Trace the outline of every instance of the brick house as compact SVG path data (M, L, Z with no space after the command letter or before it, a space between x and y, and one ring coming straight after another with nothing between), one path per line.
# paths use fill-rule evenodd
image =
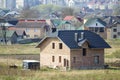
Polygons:
M22 19L24 20L19 20L15 27L19 29L17 30L24 30L27 35L28 38L43 38L48 30L49 30L49 26L47 25L45 20L38 20L30 19L26 20Z
M40 66L48 66L53 68L55 67L59 67L63 69L69 68L70 69L88 69L99 68L103 68L104 66L104 49L106 48L110 48L110 46L98 35L97 34L87 30L64 30L62 31L58 31L56 35L50 35L46 37L42 40L40 42L37 46L37 48L40 48Z

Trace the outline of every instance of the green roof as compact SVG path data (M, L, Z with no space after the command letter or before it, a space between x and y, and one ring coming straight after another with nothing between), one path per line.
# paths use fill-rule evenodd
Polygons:
M6 31L6 37L12 37L12 35L13 35L15 31L7 30ZM1 29L0 31L0 37L4 36L3 35L3 31Z
M54 19L52 20L51 20L55 27L57 27L61 24L62 20L58 19Z

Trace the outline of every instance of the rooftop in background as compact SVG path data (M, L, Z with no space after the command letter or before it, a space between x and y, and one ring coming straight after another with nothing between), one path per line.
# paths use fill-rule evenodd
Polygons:
M41 20L27 19L20 19L16 25L15 27L20 28L27 28L25 27L30 28L37 28L44 27L46 24L46 20Z

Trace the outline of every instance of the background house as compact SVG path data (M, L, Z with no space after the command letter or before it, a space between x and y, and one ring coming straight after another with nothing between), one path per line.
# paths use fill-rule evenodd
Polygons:
M54 68L57 67L64 69L68 68L73 69L80 69L97 68L104 68L104 49L106 48L110 48L110 46L98 35L97 34L90 31L84 30L64 30L62 31L58 31L56 35L50 35L42 40L40 42L37 46L37 48L40 48L40 66L46 66Z
M47 25L45 20L19 20L19 21L16 25L15 27L19 30L24 30L27 35L28 38L43 38L45 36L46 32L50 31L49 30L49 26Z
M17 43L17 38L18 36L16 32L14 31L6 30L4 33L3 30L0 30L0 43L2 44L13 44ZM5 32L5 36L4 34ZM6 42L7 43L5 43L5 42Z
M67 16L62 20L67 21L72 25L70 26L74 26L75 28L76 29L80 27L83 23L83 21L80 17L72 16Z
M107 36L108 34L107 39L119 39L120 37L120 16L105 16L104 22L105 21L107 24L108 29L107 30Z
M18 36L17 39L18 41L22 39L26 39L27 35L25 31L24 30L20 30L15 27L8 27L7 30L14 31L16 32Z
M106 39L107 37L107 26L106 22L102 20L99 18L91 18L87 20L85 20L84 24L84 28L85 30L89 30L98 34L103 38Z

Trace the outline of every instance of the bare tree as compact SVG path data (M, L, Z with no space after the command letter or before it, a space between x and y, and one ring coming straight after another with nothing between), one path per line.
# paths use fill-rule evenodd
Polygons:
M62 11L62 16L63 18L68 15L72 15L70 16L74 15L74 9L67 7L65 8L63 8Z
M113 11L113 15L117 16L120 15L120 5L115 5L114 4ZM120 4L120 0L119 3Z
M20 18L39 18L40 16L40 14L38 10L34 9L33 9L25 8L27 9L23 9L21 12Z

